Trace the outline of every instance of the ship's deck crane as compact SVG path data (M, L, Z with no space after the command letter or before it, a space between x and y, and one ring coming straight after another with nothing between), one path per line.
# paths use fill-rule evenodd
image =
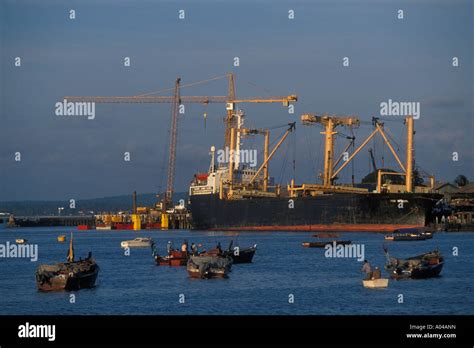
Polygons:
M287 125L290 127L288 128L280 139L269 154L268 153L268 132L266 132L265 147L265 157L264 161L259 168L252 177L249 182L249 185L253 183L254 181L258 176L262 170L266 171L265 175L264 173L264 179L266 176L266 181L268 181L268 163L278 149L288 136L295 128L296 123L294 122ZM264 190L265 192L267 188L266 184L265 183Z
M355 117L349 117L331 116L325 115L319 116L312 114L305 114L301 116L301 122L305 125L309 125L317 123L321 124L325 127L325 131L320 133L325 135L324 167L323 180L323 186L331 186L335 178L333 174L335 165L339 163L340 159L334 165L334 136L338 133L334 130L338 126L358 127L360 123L359 119ZM347 146L349 147L351 143Z
M404 165L394 149L387 136L384 129L384 124L380 122L377 118L372 119L375 129L349 157L337 170L332 166L333 140L333 135L338 133L333 130L338 125L357 126L361 123L357 118L347 117L318 116L310 114L305 114L301 116L301 122L307 125L309 124L320 123L324 125L327 131L321 133L326 135L325 152L325 168L323 178L325 187L332 187L332 183L335 179L340 171L359 153L362 148L366 146L373 137L379 132L403 172L398 173L390 172L383 172L378 169L377 191L381 192L381 175L401 175L405 176L405 186L406 192L413 192L413 147L414 121L412 116L405 117L405 121L407 132L407 144L406 161ZM435 182L432 176L430 181Z
M242 99L236 98L235 89L235 82L234 73L229 74L193 83L183 86L179 85L181 80L178 76L175 84L173 96L164 96L150 95L150 93L134 96L67 96L63 98L68 102L83 102L106 103L173 103L171 119L169 158L168 159L167 184L164 209L172 201L174 186L175 163L177 142L178 120L178 112L180 104L193 103L203 104L216 103L222 103L226 104L227 115L225 120L226 124L225 143L225 147L230 147L230 136L231 130L235 125L235 116L236 104L241 103L281 103L285 106L297 101L297 95L292 95L262 98L258 97L248 98ZM182 87L186 87L219 79L226 77L228 80L228 94L225 96L180 96L180 90ZM231 147L230 150L235 150Z

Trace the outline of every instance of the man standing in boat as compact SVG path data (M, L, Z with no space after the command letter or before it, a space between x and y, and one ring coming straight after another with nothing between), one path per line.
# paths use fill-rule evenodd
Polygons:
M170 255L172 250L172 242L170 241L168 241L167 246L167 251L168 255Z
M195 243L192 243L191 246L191 251L192 255L196 256L197 254L198 256L198 249Z
M372 271L372 277L370 278L375 279L381 279L381 272L380 268L376 266L374 269L373 273Z
M188 243L185 239L183 243L181 246L181 251L183 254L187 254L188 250Z
M370 263L366 260L364 260L364 263L362 269L360 270L366 274L365 279L366 280L370 280L372 276L372 272Z
M218 255L220 256L222 253L221 243L219 241L216 247L217 252L217 256Z

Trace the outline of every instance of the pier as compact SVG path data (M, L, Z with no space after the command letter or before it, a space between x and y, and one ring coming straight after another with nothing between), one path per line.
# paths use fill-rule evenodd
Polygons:
M14 222L17 227L32 227L55 226L75 226L82 225L95 226L95 217L92 215L80 215L78 216L14 216Z

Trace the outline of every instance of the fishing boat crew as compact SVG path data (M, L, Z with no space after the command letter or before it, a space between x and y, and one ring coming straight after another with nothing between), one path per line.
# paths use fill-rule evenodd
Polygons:
M364 263L361 270L363 272L366 274L365 280L370 280L372 276L372 272L370 263L366 260L364 260Z
M187 254L188 250L188 242L185 240L181 246L181 252L185 254Z
M221 244L219 241L216 247L217 253L217 255L221 255L222 253L222 249Z
M172 250L172 248L173 246L171 241L168 241L167 246L167 251L168 255L170 255Z
M196 256L197 254L198 256L198 248L195 243L192 243L191 246L191 251L192 255Z
M381 272L380 268L376 266L374 269L373 273L372 271L372 275L371 279L380 279L381 277Z

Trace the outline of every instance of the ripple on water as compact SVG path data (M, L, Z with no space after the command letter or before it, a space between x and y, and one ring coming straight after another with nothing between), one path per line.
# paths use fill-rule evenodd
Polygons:
M474 314L474 271L470 258L474 251L474 233L442 233L427 241L408 243L386 243L392 255L403 257L416 255L439 247L446 257L446 263L440 278L424 280L391 281L388 289L372 290L362 288L361 263L354 259L332 259L324 257L324 250L302 248L301 242L313 239L309 233L242 233L236 238L235 234L181 231L105 232L88 231L75 233L75 256L86 256L90 249L101 267L97 288L70 293L41 293L36 290L34 273L38 263L53 263L65 259L68 243L56 243L56 236L70 231L63 228L2 230L0 243L12 242L20 236L39 246L39 261L34 263L26 259L0 259L0 314L263 314ZM131 249L131 256L125 257L119 241L148 235L153 237L162 253L168 240L172 240L177 246L185 239L212 247L219 240L224 248L231 238L237 239L242 247L258 243L258 249L253 264L235 265L228 280L190 280L184 268L155 267L149 249ZM383 236L379 234L351 233L343 237L364 245L365 257L374 265L383 266L385 259L382 248ZM451 250L456 245L459 249L459 256L454 257ZM396 302L400 293L405 297L403 305ZM179 294L185 294L185 304L179 303ZM294 295L295 303L289 304L289 295ZM70 303L71 294L75 294L75 303Z

